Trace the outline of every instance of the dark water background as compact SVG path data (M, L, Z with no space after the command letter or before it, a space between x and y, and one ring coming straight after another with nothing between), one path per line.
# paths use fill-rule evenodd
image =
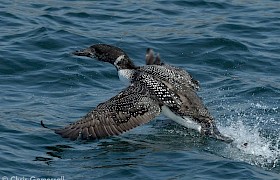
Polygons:
M276 0L258 0L212 1L208 0L188 1L70 1L0 0L0 163L0 176L4 178L57 178L63 175L65 179L248 179L280 179L280 137L279 133L280 123L279 107L280 101L280 2ZM165 62L188 70L201 84L200 95L211 112L216 118L222 132L234 138L234 143L229 145L200 137L198 134L181 127L162 116L147 124L120 136L93 142L71 142L40 126L40 120L53 127L63 126L80 118L97 105L115 95L125 87L119 81L114 67L90 59L73 57L71 52L96 43L105 43L118 46L125 50L138 66L143 64L146 47L152 47L159 53ZM244 142L248 142L248 146L243 146Z

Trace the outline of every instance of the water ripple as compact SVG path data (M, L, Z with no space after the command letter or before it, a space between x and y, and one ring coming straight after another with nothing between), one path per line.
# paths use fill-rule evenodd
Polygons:
M207 0L191 1L73 1L39 1L29 0L28 3L21 1L0 1L1 29L0 71L1 107L0 113L1 149L0 158L1 176L16 176L56 177L65 176L65 179L109 178L113 177L141 179L225 179L229 178L242 179L279 179L280 168L279 164L279 106L280 102L279 55L279 2L271 0L265 1L211 1ZM149 123L121 136L94 142L73 142L62 139L52 132L39 126L41 120L52 127L60 127L80 118L97 105L115 95L124 88L118 80L115 68L106 64L85 58L78 58L72 55L73 51L84 48L95 43L106 43L116 45L124 49L136 64L143 65L146 47L150 47L160 54L164 62L178 66L189 71L201 83L201 91L198 92L217 121L220 129L225 133L235 138L234 144L229 145L204 138L194 132L181 127L161 116Z

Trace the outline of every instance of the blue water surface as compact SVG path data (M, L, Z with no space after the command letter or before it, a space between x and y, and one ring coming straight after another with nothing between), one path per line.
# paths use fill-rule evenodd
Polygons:
M280 103L280 2L275 0L258 0L254 1L244 0L227 1L223 0L153 1L87 1L64 0L34 1L0 0L0 125L0 178L5 179L27 178L88 179L262 179L280 179L280 137L279 133L280 125L279 107ZM236 140L229 144L205 138L194 132L184 128L165 117L159 116L153 121L119 136L92 142L70 141L39 125L41 120L50 127L61 127L79 119L100 103L115 95L125 87L118 79L114 66L86 58L73 57L72 52L97 43L106 43L121 47L139 65L144 65L145 49L150 47L160 54L164 62L183 68L192 74L194 78L200 81L201 89L198 93L215 118L221 131Z

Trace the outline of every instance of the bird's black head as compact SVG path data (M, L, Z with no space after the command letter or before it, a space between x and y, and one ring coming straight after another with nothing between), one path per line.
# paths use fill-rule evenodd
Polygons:
M114 65L118 69L131 69L135 68L134 64L132 62L125 52L121 49L117 47L111 45L103 44L95 44L97 45L93 45L88 48L74 52L73 54L79 56L84 56L88 57L95 58L100 61L108 62Z

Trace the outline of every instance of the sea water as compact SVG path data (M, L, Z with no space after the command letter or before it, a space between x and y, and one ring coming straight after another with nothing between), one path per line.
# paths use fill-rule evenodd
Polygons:
M83 179L266 179L280 179L279 154L279 140L280 68L279 14L280 2L272 0L242 1L212 1L208 0L188 1L58 1L18 1L14 0L8 1L0 0L1 23L0 34L0 142L0 177L6 179L24 178ZM69 141L40 126L40 121L53 128L62 127L79 119L99 104L118 94L125 86L119 82L115 68L111 65L86 58L74 57L72 52L97 43L105 43L121 47L137 65L144 65L146 47L152 48L159 53L164 62L187 70L199 82L201 87L198 93L215 119L221 132L233 138L234 142L230 144L203 137L194 131L186 129L163 116L158 117L146 124L120 136L91 142Z

